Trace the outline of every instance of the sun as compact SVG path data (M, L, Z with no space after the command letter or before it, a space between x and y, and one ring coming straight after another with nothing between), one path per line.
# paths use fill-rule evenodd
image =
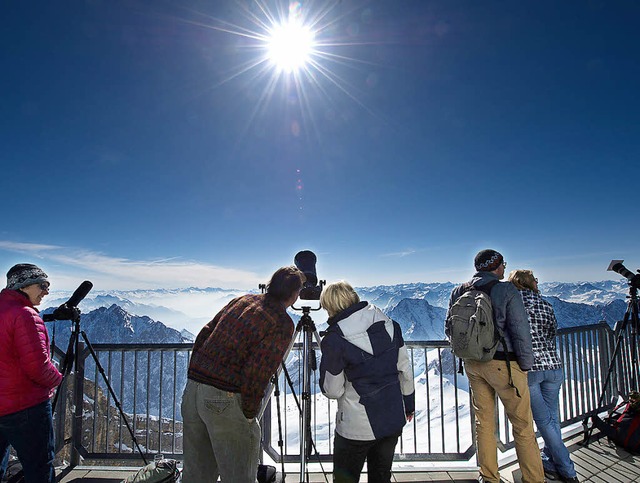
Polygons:
M315 100L322 98L333 107L324 106L319 109L331 116L341 99L346 97L370 113L371 109L363 104L359 98L360 90L350 80L350 71L358 71L358 78L362 78L362 70L369 62L353 57L352 53L360 45L367 45L372 43L362 36L358 42L351 40L351 32L342 33L352 12L351 8L344 6L341 0L327 0L323 2L304 2L300 0L235 0L237 8L230 17L234 21L212 17L195 23L237 38L233 44L238 61L225 70L225 76L218 79L216 87L244 77L251 87L252 109L247 119L246 129L261 116L265 115L274 101L286 100L290 124L288 129L294 137L317 130Z
M295 73L300 69L304 68L309 61L314 51L314 32L308 27L296 22L287 23L273 26L268 37L267 46L268 57L275 67L282 71L289 73Z

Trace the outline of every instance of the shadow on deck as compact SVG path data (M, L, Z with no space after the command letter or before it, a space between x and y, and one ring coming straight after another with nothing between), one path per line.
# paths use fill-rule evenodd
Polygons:
M640 482L640 456L635 456L610 443L607 439L594 434L588 448L579 444L584 436L580 433L565 441L570 451L581 482L608 483L627 483ZM130 468L102 467L77 467L67 474L61 475L60 483L88 482L103 483L119 483L137 470ZM439 470L429 471L418 470L414 472L395 472L392 478L392 482L477 482L477 472L471 471L443 471ZM521 475L517 461L501 468L501 476L504 482L513 483L521 483ZM321 473L310 473L309 482L320 482L331 481L331 475L325 476ZM300 475L292 468L286 477L286 481L298 481ZM366 482L367 478L364 474L361 481ZM278 475L278 482L282 481L280 473Z

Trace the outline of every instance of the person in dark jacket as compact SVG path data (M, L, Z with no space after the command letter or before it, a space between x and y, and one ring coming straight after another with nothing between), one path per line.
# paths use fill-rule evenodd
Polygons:
M560 479L568 483L578 483L579 480L568 450L563 442L560 424L559 409L559 394L564 378L562 364L556 346L557 322L553 308L550 303L543 299L538 288L538 282L531 270L513 270L508 278L520 292L530 321L534 356L534 363L528 374L528 380L533 418L545 444L541 454L545 475L552 480Z
M217 481L218 475L224 483L255 483L259 460L260 428L256 417L269 380L281 363L292 341L294 326L287 310L297 299L304 280L302 272L293 266L280 268L273 275L264 294L240 296L230 302L199 333L194 344L188 372L188 380L183 396L181 408L184 425L184 464L183 481L190 483L201 483Z
M389 483L391 476L391 468L396 444L406 422L412 420L415 408L415 395L412 367L399 325L386 316L379 308L360 300L356 292L347 282L341 281L327 286L323 291L320 299L321 305L329 314L329 327L321 341L320 386L323 393L329 398L338 400L333 457L334 483L357 483L366 459L367 463L368 482L373 483Z
M6 462L9 446L13 447L22 466L26 483L51 483L55 482L54 455L54 441L51 404L50 399L62 379L62 375L51 361L47 329L36 307L49 292L48 275L34 264L17 264L7 272L7 287L0 292L0 462ZM0 468L0 481L6 468L4 464Z
M475 413L477 456L481 482L500 483L498 467L496 429L496 394L500 399L512 425L516 451L524 483L542 483L546 480L534 431L526 372L531 369L534 359L529 321L519 292L511 282L498 282L503 279L506 263L500 253L490 248L479 252L475 257L474 264L477 271L470 281L455 288L452 292L449 304L449 309L469 286L479 287L488 283L495 283L490 291L495 323L503 334L506 346L499 346L493 360L487 362L465 361L465 367L470 385Z

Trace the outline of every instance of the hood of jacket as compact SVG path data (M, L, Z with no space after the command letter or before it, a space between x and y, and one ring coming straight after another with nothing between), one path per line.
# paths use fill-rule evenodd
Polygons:
M328 320L329 327L328 331L336 331L346 340L360 349L370 354L374 354L374 349L372 345L370 334L377 331L382 330L387 331L390 341L393 340L394 332L393 321L378 308L364 301L356 304L341 312ZM372 327L372 326L379 322L383 323Z

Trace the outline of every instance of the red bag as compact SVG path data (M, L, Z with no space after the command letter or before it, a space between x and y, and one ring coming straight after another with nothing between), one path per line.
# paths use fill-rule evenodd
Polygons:
M633 391L629 394L629 398L614 408L614 410L603 420L596 415L593 416L594 425L610 439L619 446L634 454L640 454L640 393Z
M623 402L624 408L613 426L616 428L617 436L614 442L633 453L640 454L640 397L637 392L632 392L628 401ZM635 393L635 398L632 397Z

